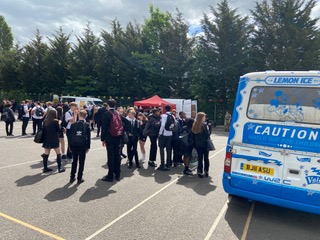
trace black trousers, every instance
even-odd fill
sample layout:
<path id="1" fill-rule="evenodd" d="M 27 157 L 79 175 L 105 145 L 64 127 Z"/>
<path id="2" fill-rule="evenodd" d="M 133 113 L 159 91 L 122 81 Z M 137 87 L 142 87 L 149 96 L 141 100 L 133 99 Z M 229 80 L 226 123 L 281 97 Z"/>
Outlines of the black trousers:
<path id="1" fill-rule="evenodd" d="M 73 160 L 72 165 L 70 178 L 73 179 L 75 178 L 75 175 L 77 171 L 77 166 L 79 161 L 79 167 L 78 171 L 77 180 L 81 180 L 83 175 L 85 161 L 86 155 L 86 148 L 84 147 L 71 147 L 72 154 L 73 156 Z"/>
<path id="2" fill-rule="evenodd" d="M 209 160 L 208 155 L 209 157 L 209 151 L 207 151 L 206 147 L 195 147 L 196 151 L 197 151 L 198 159 L 198 173 L 203 173 L 203 169 L 206 174 L 209 170 Z M 203 161 L 204 163 L 204 170 L 203 167 Z"/>
<path id="3" fill-rule="evenodd" d="M 120 177 L 120 169 L 121 161 L 120 154 L 121 142 L 121 138 L 119 137 L 115 137 L 114 136 L 113 141 L 109 142 L 106 143 L 107 155 L 108 161 L 107 159 L 108 171 L 107 178 L 109 179 L 113 179 L 115 175 L 116 178 Z"/>
<path id="4" fill-rule="evenodd" d="M 33 124 L 33 132 L 34 134 L 41 129 L 42 129 L 42 127 L 43 119 L 38 119 L 32 118 Z"/>
<path id="5" fill-rule="evenodd" d="M 128 136 L 127 151 L 128 159 L 130 164 L 132 164 L 133 158 L 135 158 L 135 163 L 137 164 L 139 163 L 138 156 L 137 148 L 138 142 L 138 137 Z"/>
<path id="6" fill-rule="evenodd" d="M 172 138 L 171 145 L 171 146 L 173 154 L 173 162 L 176 163 L 180 162 L 179 160 L 179 156 L 181 161 L 181 156 L 179 152 L 180 143 L 179 139 L 175 139 L 173 140 Z"/>
<path id="7" fill-rule="evenodd" d="M 151 136 L 149 137 L 150 139 L 151 145 L 150 149 L 149 160 L 152 161 L 156 161 L 157 151 L 158 146 L 157 145 L 157 141 L 158 137 L 156 136 Z"/>
<path id="8" fill-rule="evenodd" d="M 160 151 L 161 165 L 163 165 L 165 164 L 164 149 L 165 147 L 166 149 L 166 164 L 169 165 L 171 164 L 171 146 L 172 136 L 165 136 L 161 135 L 159 138 L 159 145 Z"/>
<path id="9" fill-rule="evenodd" d="M 68 141 L 67 148 L 67 158 L 72 159 L 72 153 L 70 148 L 71 136 L 71 131 L 70 129 L 66 129 L 67 141 Z"/>
<path id="10" fill-rule="evenodd" d="M 97 136 L 101 135 L 100 134 L 100 130 L 102 125 L 102 123 L 98 122 L 97 125 Z"/>
<path id="11" fill-rule="evenodd" d="M 29 122 L 29 117 L 23 117 L 22 120 L 22 134 L 26 134 L 26 130 Z"/>
<path id="12" fill-rule="evenodd" d="M 12 135 L 13 129 L 13 122 L 7 122 L 5 123 L 6 125 L 6 132 L 7 136 Z"/>

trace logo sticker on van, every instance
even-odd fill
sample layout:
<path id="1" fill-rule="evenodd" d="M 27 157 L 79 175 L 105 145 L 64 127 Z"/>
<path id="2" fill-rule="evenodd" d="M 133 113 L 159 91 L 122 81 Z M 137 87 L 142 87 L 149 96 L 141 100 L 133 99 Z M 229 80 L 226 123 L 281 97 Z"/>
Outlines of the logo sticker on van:
<path id="1" fill-rule="evenodd" d="M 261 151 L 259 151 L 259 155 L 261 155 L 267 157 L 271 157 L 272 155 L 273 154 L 269 154 L 265 152 Z"/>
<path id="2" fill-rule="evenodd" d="M 311 162 L 311 158 L 302 158 L 296 157 L 296 159 L 300 162 Z"/>

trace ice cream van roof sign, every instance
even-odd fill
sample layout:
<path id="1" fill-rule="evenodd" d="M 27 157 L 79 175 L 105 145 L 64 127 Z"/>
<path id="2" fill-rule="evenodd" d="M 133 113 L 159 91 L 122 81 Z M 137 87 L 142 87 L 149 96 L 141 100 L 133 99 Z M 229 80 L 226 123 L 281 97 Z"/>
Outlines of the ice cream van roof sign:
<path id="1" fill-rule="evenodd" d="M 277 76 L 273 77 L 267 77 L 265 80 L 267 85 L 316 85 L 316 86 L 320 85 L 320 77 L 316 77 L 294 76 L 290 77 L 286 76 Z"/>

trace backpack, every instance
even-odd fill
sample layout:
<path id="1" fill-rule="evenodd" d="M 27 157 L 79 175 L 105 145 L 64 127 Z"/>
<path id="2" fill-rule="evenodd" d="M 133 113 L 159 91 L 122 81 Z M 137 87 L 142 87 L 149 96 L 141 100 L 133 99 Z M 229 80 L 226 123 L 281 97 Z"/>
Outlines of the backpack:
<path id="1" fill-rule="evenodd" d="M 35 114 L 37 117 L 42 117 L 44 114 L 44 112 L 42 108 L 40 107 L 36 107 Z"/>
<path id="2" fill-rule="evenodd" d="M 24 109 L 24 105 L 20 105 L 20 106 L 18 110 L 18 119 L 20 119 L 21 120 L 23 116 L 24 115 L 25 115 Z"/>
<path id="3" fill-rule="evenodd" d="M 78 121 L 72 124 L 72 126 L 71 139 L 70 146 L 77 147 L 82 147 L 86 146 L 87 136 L 87 124 L 82 121 Z"/>
<path id="4" fill-rule="evenodd" d="M 174 126 L 172 130 L 173 134 L 179 134 L 179 125 L 178 121 L 174 120 Z"/>
<path id="5" fill-rule="evenodd" d="M 61 127 L 66 128 L 68 124 L 68 123 L 65 119 L 65 114 L 63 114 L 61 125 Z M 67 113 L 69 113 L 71 115 L 70 111 L 67 111 Z"/>
<path id="6" fill-rule="evenodd" d="M 4 111 L 1 116 L 1 120 L 7 122 L 9 118 L 8 115 L 8 111 Z"/>
<path id="7" fill-rule="evenodd" d="M 165 125 L 165 130 L 169 131 L 173 131 L 173 130 L 175 126 L 175 120 L 174 118 L 171 114 L 167 114 L 167 119 Z"/>
<path id="8" fill-rule="evenodd" d="M 118 112 L 117 111 L 111 112 L 113 111 L 108 111 L 111 113 L 112 117 L 109 128 L 110 134 L 111 136 L 115 137 L 119 137 L 123 135 L 124 129 L 122 121 L 120 116 Z"/>

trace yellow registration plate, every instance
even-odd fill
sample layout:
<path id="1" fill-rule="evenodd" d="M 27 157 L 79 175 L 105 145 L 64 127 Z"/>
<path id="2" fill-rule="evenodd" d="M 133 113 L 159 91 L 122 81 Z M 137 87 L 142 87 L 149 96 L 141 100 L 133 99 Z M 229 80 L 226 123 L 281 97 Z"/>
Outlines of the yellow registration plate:
<path id="1" fill-rule="evenodd" d="M 273 176 L 274 174 L 274 169 L 272 168 L 263 167 L 255 165 L 249 164 L 247 164 L 241 163 L 241 167 L 240 165 L 241 170 L 253 172 L 257 173 L 270 175 Z"/>

